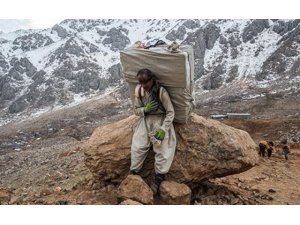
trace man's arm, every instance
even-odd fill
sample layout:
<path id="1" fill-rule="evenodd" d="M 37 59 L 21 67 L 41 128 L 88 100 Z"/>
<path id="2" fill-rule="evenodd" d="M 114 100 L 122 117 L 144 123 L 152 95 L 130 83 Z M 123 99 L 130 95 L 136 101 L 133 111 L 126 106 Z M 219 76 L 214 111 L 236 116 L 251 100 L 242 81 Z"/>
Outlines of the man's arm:
<path id="1" fill-rule="evenodd" d="M 142 117 L 146 116 L 145 115 L 144 110 L 144 108 L 141 101 L 140 100 L 137 96 L 135 96 L 134 105 L 134 111 L 135 115 Z"/>

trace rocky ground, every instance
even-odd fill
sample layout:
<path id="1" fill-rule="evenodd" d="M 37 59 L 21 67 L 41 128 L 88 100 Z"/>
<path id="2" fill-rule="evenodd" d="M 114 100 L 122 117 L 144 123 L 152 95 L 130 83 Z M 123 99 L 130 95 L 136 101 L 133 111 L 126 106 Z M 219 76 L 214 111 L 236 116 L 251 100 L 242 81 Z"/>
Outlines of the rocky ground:
<path id="1" fill-rule="evenodd" d="M 90 101 L 80 105 L 71 107 L 26 120 L 22 122 L 9 124 L 0 128 L 0 204 L 117 204 L 116 187 L 112 186 L 100 187 L 93 182 L 91 174 L 84 164 L 83 145 L 96 127 L 127 117 L 132 113 L 128 103 L 123 103 L 115 96 L 107 96 L 107 98 Z M 193 190 L 192 204 L 296 204 L 300 204 L 300 192 L 298 188 L 300 184 L 300 147 L 299 142 L 300 118 L 279 116 L 275 118 L 246 120 L 223 120 L 222 122 L 237 128 L 245 130 L 250 134 L 254 141 L 258 142 L 261 138 L 271 139 L 275 142 L 277 149 L 270 159 L 261 158 L 258 165 L 245 172 L 238 174 L 206 181 Z M 281 154 L 280 142 L 286 138 L 293 141 L 289 160 L 285 160 Z M 198 110 L 199 115 L 202 111 Z"/>

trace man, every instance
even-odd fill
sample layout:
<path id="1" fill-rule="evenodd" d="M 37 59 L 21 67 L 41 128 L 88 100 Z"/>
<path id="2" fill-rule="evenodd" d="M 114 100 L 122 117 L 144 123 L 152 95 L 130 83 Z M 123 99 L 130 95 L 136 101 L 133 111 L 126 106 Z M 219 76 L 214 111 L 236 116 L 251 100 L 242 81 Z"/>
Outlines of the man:
<path id="1" fill-rule="evenodd" d="M 270 158 L 274 149 L 274 143 L 271 141 L 261 140 L 259 143 L 259 155 L 263 157 L 265 157 L 267 151 L 267 153 L 268 158 Z"/>
<path id="2" fill-rule="evenodd" d="M 290 152 L 290 148 L 288 144 L 288 142 L 289 141 L 285 140 L 281 143 L 283 143 L 282 152 L 282 153 L 284 156 L 287 161 L 288 159 L 288 155 Z"/>
<path id="3" fill-rule="evenodd" d="M 148 69 L 140 69 L 137 74 L 137 78 L 139 82 L 135 90 L 134 113 L 140 117 L 132 139 L 131 156 L 131 174 L 138 174 L 141 170 L 143 163 L 146 158 L 151 145 L 153 146 L 153 150 L 155 154 L 155 163 L 154 167 L 155 171 L 155 175 L 154 182 L 151 186 L 151 188 L 156 195 L 162 182 L 165 178 L 165 175 L 169 170 L 174 157 L 176 142 L 176 137 L 173 125 L 174 114 L 174 109 L 168 93 L 163 87 L 159 86 L 153 73 Z"/>
<path id="4" fill-rule="evenodd" d="M 271 141 L 268 142 L 269 148 L 268 146 L 267 152 L 268 158 L 270 158 L 274 149 L 274 143 Z"/>

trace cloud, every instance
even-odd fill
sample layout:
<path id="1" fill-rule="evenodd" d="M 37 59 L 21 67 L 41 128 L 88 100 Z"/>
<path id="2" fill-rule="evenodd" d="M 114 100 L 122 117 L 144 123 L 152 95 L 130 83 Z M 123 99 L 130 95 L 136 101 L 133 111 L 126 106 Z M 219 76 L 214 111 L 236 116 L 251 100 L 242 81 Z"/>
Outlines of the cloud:
<path id="1" fill-rule="evenodd" d="M 49 28 L 62 21 L 62 19 L 0 19 L 0 31 L 7 33 L 10 32 L 21 29 L 44 29 Z"/>
<path id="2" fill-rule="evenodd" d="M 31 20 L 31 24 L 32 28 L 38 29 L 42 29 L 49 28 L 62 21 L 62 19 L 33 19 L 35 20 Z"/>
<path id="3" fill-rule="evenodd" d="M 14 31 L 20 29 L 30 29 L 30 27 L 31 21 L 28 19 L 21 20 L 13 19 L 0 19 L 0 31 L 6 32 L 5 33 Z"/>

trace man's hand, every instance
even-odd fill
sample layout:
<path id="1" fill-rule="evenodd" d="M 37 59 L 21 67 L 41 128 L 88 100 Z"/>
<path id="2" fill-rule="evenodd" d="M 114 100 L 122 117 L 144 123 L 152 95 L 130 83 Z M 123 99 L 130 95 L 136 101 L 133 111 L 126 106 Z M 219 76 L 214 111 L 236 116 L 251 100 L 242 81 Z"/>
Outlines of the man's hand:
<path id="1" fill-rule="evenodd" d="M 151 112 L 152 111 L 156 111 L 158 109 L 159 105 L 159 103 L 157 101 L 153 100 L 152 101 L 147 103 L 144 108 L 144 112 L 147 113 Z"/>
<path id="2" fill-rule="evenodd" d="M 165 135 L 165 131 L 161 129 L 159 129 L 155 134 L 155 138 L 162 141 L 164 139 Z"/>

